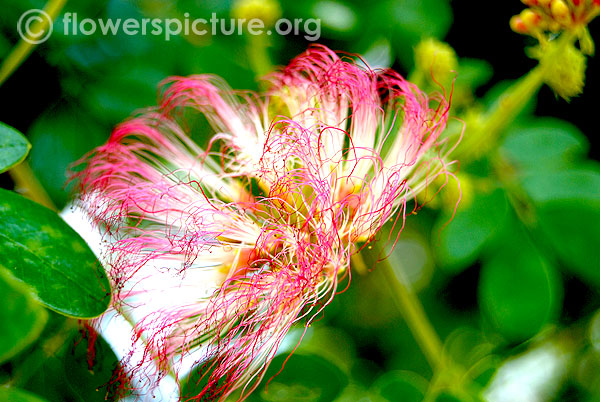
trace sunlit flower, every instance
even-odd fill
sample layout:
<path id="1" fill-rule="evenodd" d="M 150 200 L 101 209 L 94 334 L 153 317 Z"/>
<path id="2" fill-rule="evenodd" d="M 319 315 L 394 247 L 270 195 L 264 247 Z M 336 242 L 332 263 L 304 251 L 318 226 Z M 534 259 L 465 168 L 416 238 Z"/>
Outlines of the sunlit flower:
<path id="1" fill-rule="evenodd" d="M 357 246 L 372 239 L 388 219 L 404 221 L 406 204 L 436 176 L 447 172 L 444 158 L 449 150 L 437 142 L 446 122 L 448 106 L 443 97 L 432 100 L 395 72 L 366 70 L 323 47 L 313 47 L 269 78 L 272 87 L 265 96 L 232 91 L 220 80 L 211 76 L 174 77 L 165 82 L 159 107 L 148 110 L 116 127 L 108 143 L 95 150 L 86 160 L 85 170 L 78 175 L 82 191 L 81 204 L 105 232 L 110 245 L 103 258 L 115 288 L 114 309 L 135 323 L 136 341 L 143 341 L 143 350 L 132 350 L 144 362 L 123 361 L 128 373 L 155 383 L 170 372 L 177 375 L 184 359 L 192 359 L 205 375 L 205 386 L 197 399 L 223 399 L 240 387 L 242 398 L 256 387 L 289 329 L 296 322 L 306 327 L 333 297 L 339 282 L 349 277 L 349 261 Z M 197 136 L 204 118 L 215 129 L 206 149 L 202 149 L 190 138 Z"/>

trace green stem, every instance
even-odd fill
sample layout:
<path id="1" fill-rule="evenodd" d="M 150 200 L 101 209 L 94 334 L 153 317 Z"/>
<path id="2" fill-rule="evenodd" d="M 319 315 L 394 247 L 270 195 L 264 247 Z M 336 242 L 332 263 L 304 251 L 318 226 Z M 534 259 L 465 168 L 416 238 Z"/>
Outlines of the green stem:
<path id="1" fill-rule="evenodd" d="M 498 99 L 496 104 L 488 114 L 483 117 L 483 121 L 472 130 L 468 131 L 459 148 L 459 152 L 461 155 L 461 161 L 465 158 L 476 158 L 486 153 L 495 146 L 501 133 L 509 124 L 513 122 L 529 101 L 537 92 L 543 84 L 543 71 L 540 66 L 537 66 L 506 90 Z"/>
<path id="2" fill-rule="evenodd" d="M 15 185 L 16 191 L 22 191 L 24 196 L 54 211 L 58 211 L 58 209 L 33 172 L 26 160 L 18 165 L 10 169 L 9 173 Z"/>
<path id="3" fill-rule="evenodd" d="M 434 371 L 437 372 L 444 368 L 446 364 L 442 343 L 429 320 L 422 305 L 408 283 L 404 278 L 398 278 L 398 274 L 393 269 L 387 260 L 385 260 L 379 263 L 379 269 L 385 277 L 387 284 L 392 291 L 394 301 L 402 312 L 407 323 L 414 337 Z"/>
<path id="4" fill-rule="evenodd" d="M 260 35 L 249 35 L 247 43 L 247 53 L 250 66 L 258 80 L 274 69 L 268 51 L 268 37 L 263 34 Z"/>
<path id="5" fill-rule="evenodd" d="M 27 197 L 53 210 L 58 210 L 47 193 L 36 178 L 28 164 L 24 162 L 10 170 L 9 172 L 15 183 L 16 187 L 24 190 Z M 25 40 L 21 39 L 0 65 L 0 85 L 2 85 L 30 54 L 36 45 Z M 49 16 L 50 20 L 43 18 L 32 25 L 30 30 L 34 34 L 45 32 L 49 27 L 50 21 L 54 20 L 66 3 L 66 0 L 50 0 L 45 6 L 43 11 Z"/>
<path id="6" fill-rule="evenodd" d="M 501 95 L 493 107 L 477 122 L 473 122 L 473 128 L 468 130 L 455 155 L 460 160 L 475 159 L 487 153 L 495 147 L 501 134 L 516 118 L 523 110 L 528 103 L 536 94 L 543 84 L 547 68 L 552 68 L 551 65 L 544 67 L 540 64 L 531 70 L 512 85 Z M 576 39 L 574 33 L 564 32 L 559 39 L 551 57 L 561 58 L 560 53 Z"/>
<path id="7" fill-rule="evenodd" d="M 0 66 L 0 85 L 5 82 L 8 77 L 12 74 L 29 55 L 36 45 L 25 40 L 21 39 L 4 60 Z M 50 18 L 52 22 L 63 8 L 67 0 L 50 0 L 46 5 L 43 10 Z M 49 21 L 43 17 L 41 20 L 33 23 L 30 30 L 34 34 L 45 32 L 49 27 Z"/>

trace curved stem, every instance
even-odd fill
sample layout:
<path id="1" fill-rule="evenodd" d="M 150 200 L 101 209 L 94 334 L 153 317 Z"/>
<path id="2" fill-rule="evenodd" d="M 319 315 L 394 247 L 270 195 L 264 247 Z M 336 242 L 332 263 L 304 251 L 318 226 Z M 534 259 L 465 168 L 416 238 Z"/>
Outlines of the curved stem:
<path id="1" fill-rule="evenodd" d="M 0 66 L 0 85 L 6 81 L 6 80 L 30 54 L 36 45 L 25 40 L 21 39 L 4 60 Z M 67 0 L 50 0 L 46 5 L 43 10 L 50 18 L 52 22 L 63 8 Z M 31 30 L 34 34 L 43 32 L 48 29 L 50 23 L 47 19 L 43 18 L 40 20 L 33 24 Z"/>
<path id="2" fill-rule="evenodd" d="M 407 282 L 404 278 L 398 278 L 398 274 L 393 269 L 387 260 L 385 260 L 379 263 L 379 268 L 385 277 L 387 285 L 390 287 L 395 302 L 400 309 L 415 339 L 423 352 L 434 372 L 437 372 L 445 366 L 445 360 L 442 343 L 440 339 L 428 318 L 420 301 Z"/>
<path id="3" fill-rule="evenodd" d="M 23 189 L 27 197 L 57 212 L 56 207 L 33 173 L 27 162 L 23 162 L 12 168 L 9 172 L 17 188 Z M 0 85 L 2 85 L 30 54 L 36 45 L 28 41 L 21 39 L 0 65 Z M 34 35 L 46 31 L 51 23 L 61 11 L 67 0 L 50 0 L 43 9 L 50 19 L 43 18 L 32 25 L 31 31 Z"/>
<path id="4" fill-rule="evenodd" d="M 263 34 L 260 35 L 250 35 L 247 42 L 247 53 L 250 66 L 257 79 L 260 79 L 274 69 L 268 52 L 268 45 L 269 47 L 268 38 Z"/>
<path id="5" fill-rule="evenodd" d="M 25 161 L 9 170 L 10 175 L 15 184 L 16 190 L 22 190 L 24 196 L 54 211 L 58 211 L 58 209 L 33 172 L 28 163 Z"/>
<path id="6" fill-rule="evenodd" d="M 467 132 L 454 155 L 459 160 L 464 161 L 470 159 L 475 159 L 489 152 L 497 146 L 500 135 L 517 117 L 523 110 L 528 103 L 537 93 L 543 84 L 547 73 L 547 69 L 553 68 L 552 64 L 548 65 L 539 64 L 519 79 L 507 89 L 503 93 L 489 111 L 481 117 L 480 121 L 476 122 L 474 128 Z M 571 32 L 565 32 L 557 40 L 557 47 L 552 50 L 552 57 L 559 58 L 562 51 L 575 40 L 576 36 Z"/>
<path id="7" fill-rule="evenodd" d="M 445 365 L 445 360 L 442 343 L 429 320 L 421 303 L 404 278 L 399 278 L 387 260 L 379 261 L 379 269 L 383 274 L 390 289 L 395 303 L 401 311 L 414 337 L 434 371 L 442 369 Z M 361 255 L 355 253 L 352 257 L 353 266 L 366 267 Z"/>

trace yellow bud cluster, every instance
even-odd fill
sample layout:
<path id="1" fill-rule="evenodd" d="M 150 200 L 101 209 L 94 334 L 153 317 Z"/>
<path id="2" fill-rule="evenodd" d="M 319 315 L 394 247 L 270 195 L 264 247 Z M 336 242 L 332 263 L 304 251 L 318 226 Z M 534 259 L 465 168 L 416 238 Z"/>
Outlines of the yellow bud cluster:
<path id="1" fill-rule="evenodd" d="M 529 7 L 511 18 L 510 23 L 511 29 L 517 33 L 530 35 L 538 38 L 541 42 L 545 42 L 545 34 L 549 32 L 554 33 L 562 31 L 570 31 L 578 33 L 587 31 L 586 25 L 600 13 L 600 0 L 522 0 L 523 3 Z"/>
<path id="2" fill-rule="evenodd" d="M 438 81 L 443 82 L 450 78 L 453 71 L 457 71 L 458 65 L 457 56 L 453 48 L 449 45 L 436 39 L 431 38 L 420 41 L 415 48 L 415 61 L 416 69 Z"/>

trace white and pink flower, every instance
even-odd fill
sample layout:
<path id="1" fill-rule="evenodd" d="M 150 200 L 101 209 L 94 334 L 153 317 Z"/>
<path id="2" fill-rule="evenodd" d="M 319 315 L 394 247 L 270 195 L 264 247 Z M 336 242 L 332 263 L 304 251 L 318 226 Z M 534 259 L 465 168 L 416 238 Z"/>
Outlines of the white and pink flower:
<path id="1" fill-rule="evenodd" d="M 406 204 L 440 174 L 446 174 L 445 154 L 449 151 L 437 141 L 446 123 L 448 106 L 443 96 L 433 101 L 394 71 L 370 71 L 322 46 L 314 46 L 292 61 L 290 65 L 268 77 L 271 87 L 265 96 L 229 90 L 225 83 L 212 76 L 173 77 L 165 82 L 160 105 L 118 125 L 108 142 L 85 159 L 85 169 L 77 176 L 81 185 L 81 203 L 99 228 L 105 231 L 110 245 L 102 257 L 115 289 L 113 309 L 135 323 L 136 345 L 131 350 L 142 358 L 123 362 L 128 372 L 154 383 L 177 366 L 187 356 L 204 369 L 206 386 L 197 398 L 221 400 L 241 387 L 241 399 L 256 387 L 288 330 L 297 322 L 306 327 L 333 297 L 339 281 L 348 278 L 350 256 L 358 250 L 356 244 L 371 241 L 386 221 L 405 217 Z M 215 131 L 206 150 L 192 142 L 191 116 L 204 116 Z"/>

